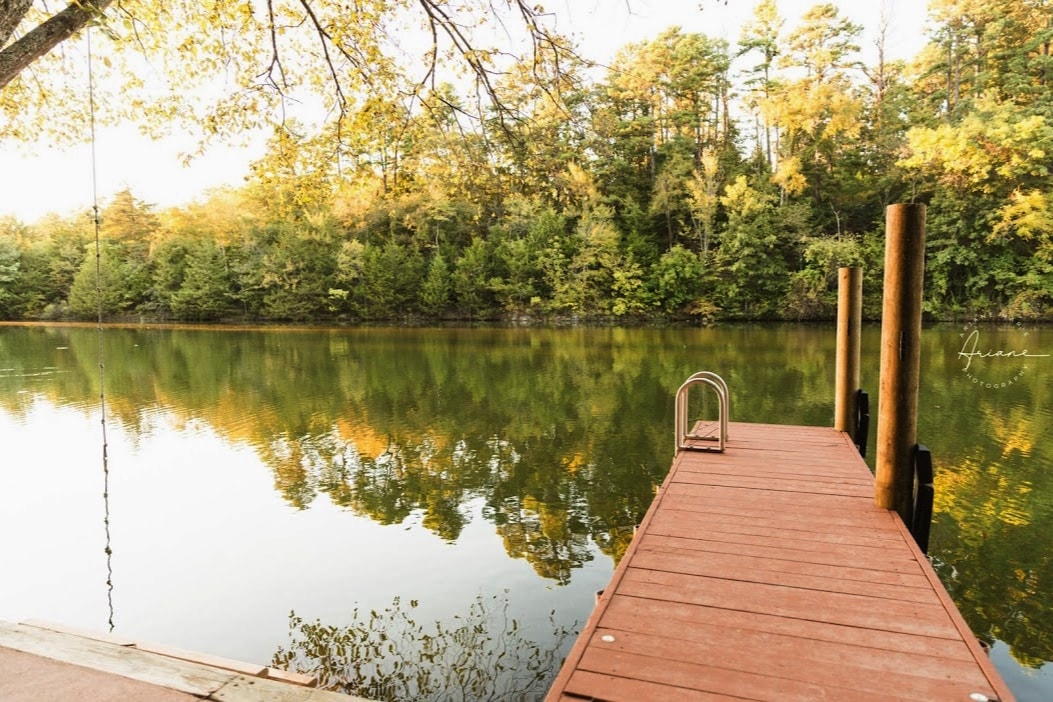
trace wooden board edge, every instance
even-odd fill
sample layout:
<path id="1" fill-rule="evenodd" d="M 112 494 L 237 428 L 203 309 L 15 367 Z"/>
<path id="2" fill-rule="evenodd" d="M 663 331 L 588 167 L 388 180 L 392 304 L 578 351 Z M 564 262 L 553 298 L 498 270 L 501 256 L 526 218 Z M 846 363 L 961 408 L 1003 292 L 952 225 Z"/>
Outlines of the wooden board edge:
<path id="1" fill-rule="evenodd" d="M 656 495 L 607 585 L 599 597 L 595 606 L 563 663 L 545 698 L 545 702 L 555 702 L 561 698 L 564 690 L 582 658 L 594 632 L 610 601 L 625 575 L 634 553 L 638 550 L 642 535 L 645 534 L 677 472 L 683 453 L 679 451 L 673 458 L 671 467 L 657 491 Z"/>
<path id="2" fill-rule="evenodd" d="M 318 680 L 316 676 L 272 667 L 268 667 L 265 672 L 263 677 L 274 680 L 310 688 L 316 688 L 318 685 Z"/>
<path id="3" fill-rule="evenodd" d="M 136 646 L 126 646 L 77 633 L 69 633 L 33 624 L 11 624 L 0 620 L 0 646 L 50 660 L 77 666 L 218 702 L 370 702 L 363 698 L 315 688 L 317 681 L 313 677 L 260 666 L 260 674 L 240 674 L 228 668 L 220 668 L 203 661 L 211 657 L 204 654 L 151 644 L 144 646 L 156 648 L 159 652 Z M 256 670 L 257 666 L 211 656 L 214 662 L 234 664 Z"/>
<path id="4" fill-rule="evenodd" d="M 133 646 L 135 641 L 123 636 L 79 628 L 45 620 L 36 619 L 22 620 L 18 624 L 45 630 L 113 644 L 119 646 Z"/>
<path id="5" fill-rule="evenodd" d="M 902 520 L 897 517 L 894 521 L 902 536 L 940 600 L 943 607 L 951 621 L 960 634 L 964 642 L 995 693 L 995 698 L 1001 702 L 1016 702 L 1016 697 L 1005 682 L 974 634 L 927 558 Z"/>
<path id="6" fill-rule="evenodd" d="M 151 642 L 138 641 L 133 644 L 134 648 L 173 659 L 184 661 L 218 669 L 256 677 L 267 676 L 267 667 L 262 665 L 249 663 L 201 652 L 188 650 Z"/>
<path id="7" fill-rule="evenodd" d="M 366 699 L 332 691 L 293 685 L 275 680 L 238 675 L 206 699 L 216 702 L 371 702 Z"/>
<path id="8" fill-rule="evenodd" d="M 230 680 L 235 674 L 138 650 L 134 648 L 30 626 L 0 623 L 0 645 L 44 658 L 87 668 L 207 699 Z"/>

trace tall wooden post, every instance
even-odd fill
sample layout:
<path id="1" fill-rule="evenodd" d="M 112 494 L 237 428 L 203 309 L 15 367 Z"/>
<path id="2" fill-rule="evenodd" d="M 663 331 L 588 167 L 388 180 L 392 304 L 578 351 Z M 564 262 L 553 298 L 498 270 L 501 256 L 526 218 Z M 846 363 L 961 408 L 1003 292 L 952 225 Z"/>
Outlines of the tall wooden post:
<path id="1" fill-rule="evenodd" d="M 886 216 L 886 244 L 880 361 L 879 413 L 877 430 L 875 500 L 879 506 L 897 511 L 907 525 L 912 521 L 913 451 L 917 441 L 917 410 L 920 373 L 920 348 L 925 240 L 925 206 L 920 204 L 897 204 L 888 206 Z"/>
<path id="2" fill-rule="evenodd" d="M 839 271 L 836 346 L 835 411 L 835 428 L 855 437 L 857 429 L 857 403 L 856 394 L 860 386 L 860 368 L 862 301 L 862 269 L 858 267 L 841 267 Z"/>

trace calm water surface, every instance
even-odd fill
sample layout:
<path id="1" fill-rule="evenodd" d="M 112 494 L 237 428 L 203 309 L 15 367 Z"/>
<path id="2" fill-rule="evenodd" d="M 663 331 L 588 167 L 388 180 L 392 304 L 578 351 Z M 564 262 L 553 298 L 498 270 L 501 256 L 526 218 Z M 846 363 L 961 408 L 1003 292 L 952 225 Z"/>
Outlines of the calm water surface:
<path id="1" fill-rule="evenodd" d="M 832 418 L 834 331 L 820 327 L 681 329 L 431 329 L 276 330 L 107 328 L 104 334 L 113 590 L 108 593 L 99 390 L 99 336 L 93 328 L 0 326 L 0 620 L 46 619 L 106 631 L 111 593 L 117 633 L 255 662 L 279 662 L 319 672 L 332 684 L 387 698 L 535 699 L 544 689 L 645 512 L 672 459 L 673 395 L 687 374 L 706 368 L 722 374 L 731 387 L 734 421 L 829 425 Z M 978 329 L 979 350 L 1028 351 L 1030 355 L 961 356 L 972 328 L 948 327 L 925 330 L 919 438 L 932 449 L 937 467 L 936 514 L 930 551 L 935 567 L 976 634 L 995 645 L 991 656 L 1022 701 L 1053 698 L 1053 403 L 1053 331 L 1011 326 Z M 879 330 L 865 329 L 863 383 L 876 401 Z M 400 658 L 426 661 L 420 669 L 405 668 Z"/>

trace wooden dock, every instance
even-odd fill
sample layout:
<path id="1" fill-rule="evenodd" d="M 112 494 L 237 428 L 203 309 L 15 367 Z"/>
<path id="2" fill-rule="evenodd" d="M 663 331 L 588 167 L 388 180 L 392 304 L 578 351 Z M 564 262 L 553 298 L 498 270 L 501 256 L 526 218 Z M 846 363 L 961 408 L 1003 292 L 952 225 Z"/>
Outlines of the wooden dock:
<path id="1" fill-rule="evenodd" d="M 44 622 L 0 623 L 0 699 L 4 702 L 198 702 L 205 700 L 218 702 L 368 702 L 359 698 L 314 688 L 314 678 L 271 668 L 165 646 L 129 640 L 118 636 L 80 631 Z"/>
<path id="2" fill-rule="evenodd" d="M 732 423 L 726 453 L 681 452 L 547 696 L 547 701 L 746 700 L 957 701 L 1014 699 L 898 516 L 874 504 L 874 478 L 847 435 L 830 428 Z"/>

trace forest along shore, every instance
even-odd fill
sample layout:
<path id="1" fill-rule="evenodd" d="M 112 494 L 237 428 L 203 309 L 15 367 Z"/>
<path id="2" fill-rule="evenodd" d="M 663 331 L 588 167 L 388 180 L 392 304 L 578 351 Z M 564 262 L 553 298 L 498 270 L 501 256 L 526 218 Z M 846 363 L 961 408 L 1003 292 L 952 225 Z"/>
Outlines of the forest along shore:
<path id="1" fill-rule="evenodd" d="M 466 124 L 458 106 L 467 100 L 448 84 L 433 110 L 411 110 L 381 95 L 357 107 L 341 130 L 304 136 L 279 131 L 243 187 L 222 190 L 188 206 L 158 210 L 126 189 L 102 204 L 100 265 L 103 315 L 159 321 L 316 321 L 425 319 L 808 320 L 833 318 L 837 267 L 864 266 L 867 315 L 879 315 L 886 204 L 919 201 L 927 205 L 926 313 L 937 318 L 1035 320 L 1053 315 L 1053 174 L 1045 166 L 1053 147 L 1053 104 L 1045 30 L 1053 21 L 1053 7 L 1016 3 L 944 4 L 931 10 L 930 43 L 912 62 L 861 63 L 860 28 L 831 5 L 819 5 L 800 18 L 781 18 L 774 2 L 764 1 L 733 43 L 673 27 L 644 42 L 624 46 L 605 72 L 570 60 L 554 75 L 523 60 L 495 79 L 495 96 L 518 109 L 515 122 Z M 0 319 L 93 319 L 98 310 L 93 221 L 82 213 L 28 223 L 0 218 Z"/>

